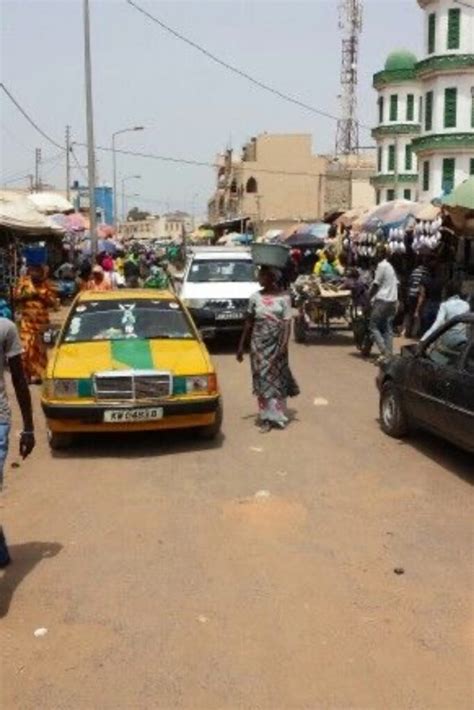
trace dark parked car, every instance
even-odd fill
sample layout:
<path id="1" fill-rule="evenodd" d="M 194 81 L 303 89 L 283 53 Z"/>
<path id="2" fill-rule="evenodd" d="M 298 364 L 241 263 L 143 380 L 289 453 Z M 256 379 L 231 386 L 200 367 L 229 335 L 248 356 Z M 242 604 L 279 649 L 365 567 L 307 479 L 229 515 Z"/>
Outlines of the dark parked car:
<path id="1" fill-rule="evenodd" d="M 474 313 L 470 312 L 455 318 L 435 332 L 426 342 L 403 347 L 400 355 L 393 357 L 381 366 L 377 380 L 380 393 L 380 421 L 382 430 L 390 436 L 402 438 L 415 426 L 429 430 L 460 447 L 474 454 Z"/>

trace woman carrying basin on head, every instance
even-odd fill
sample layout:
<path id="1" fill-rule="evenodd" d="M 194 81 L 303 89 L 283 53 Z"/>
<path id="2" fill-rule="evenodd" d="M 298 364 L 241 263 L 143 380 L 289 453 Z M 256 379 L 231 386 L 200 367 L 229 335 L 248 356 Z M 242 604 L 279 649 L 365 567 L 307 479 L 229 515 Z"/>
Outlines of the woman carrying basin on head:
<path id="1" fill-rule="evenodd" d="M 249 335 L 251 335 L 251 350 L 250 354 L 254 395 L 258 398 L 261 432 L 268 432 L 273 427 L 284 429 L 289 421 L 286 411 L 286 398 L 299 395 L 299 388 L 290 370 L 288 360 L 288 346 L 291 329 L 291 306 L 289 296 L 282 293 L 278 286 L 280 275 L 279 270 L 262 266 L 259 273 L 259 280 L 262 290 L 250 297 L 248 316 L 239 345 L 237 356 L 239 362 L 243 361 L 245 344 Z"/>

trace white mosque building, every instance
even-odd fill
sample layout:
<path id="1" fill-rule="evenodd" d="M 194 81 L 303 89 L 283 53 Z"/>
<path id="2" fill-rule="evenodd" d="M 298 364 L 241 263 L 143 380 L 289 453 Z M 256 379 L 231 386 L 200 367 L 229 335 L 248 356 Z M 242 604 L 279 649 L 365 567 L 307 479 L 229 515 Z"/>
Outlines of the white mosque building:
<path id="1" fill-rule="evenodd" d="M 417 0 L 425 15 L 425 56 L 420 62 L 410 51 L 400 50 L 390 53 L 382 71 L 374 75 L 373 84 L 378 93 L 378 125 L 372 132 L 377 144 L 378 154 L 377 172 L 372 181 L 378 202 L 399 198 L 416 199 L 428 201 L 448 193 L 458 184 L 474 173 L 474 4 L 457 0 Z"/>

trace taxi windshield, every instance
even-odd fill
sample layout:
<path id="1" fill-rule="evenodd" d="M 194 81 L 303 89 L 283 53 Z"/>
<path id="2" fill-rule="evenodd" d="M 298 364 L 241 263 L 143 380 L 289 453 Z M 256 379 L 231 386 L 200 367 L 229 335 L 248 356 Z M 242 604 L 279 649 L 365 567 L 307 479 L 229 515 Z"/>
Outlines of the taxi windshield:
<path id="1" fill-rule="evenodd" d="M 123 301 L 109 300 L 103 300 L 83 302 L 78 303 L 71 313 L 66 324 L 62 342 L 67 343 L 74 343 L 96 341 L 106 341 L 124 339 L 194 339 L 195 335 L 186 315 L 175 300 L 160 300 L 128 299 Z"/>
<path id="2" fill-rule="evenodd" d="M 188 276 L 188 281 L 194 283 L 213 282 L 254 282 L 257 280 L 256 273 L 256 268 L 251 260 L 241 259 L 212 259 L 204 260 L 195 259 L 192 263 Z"/>

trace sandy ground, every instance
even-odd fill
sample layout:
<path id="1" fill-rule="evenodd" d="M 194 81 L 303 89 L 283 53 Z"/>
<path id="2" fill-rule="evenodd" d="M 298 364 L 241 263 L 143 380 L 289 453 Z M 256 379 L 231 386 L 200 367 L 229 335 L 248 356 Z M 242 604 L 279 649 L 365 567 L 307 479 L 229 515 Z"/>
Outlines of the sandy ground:
<path id="1" fill-rule="evenodd" d="M 473 508 L 471 492 L 474 466 L 468 455 L 421 433 L 402 443 L 386 438 L 377 427 L 376 368 L 358 359 L 345 339 L 335 338 L 330 345 L 293 346 L 292 361 L 303 394 L 293 402 L 295 420 L 287 431 L 262 436 L 254 426 L 255 404 L 250 394 L 248 363 L 239 366 L 229 352 L 215 355 L 225 396 L 225 434 L 217 444 L 207 445 L 183 435 L 102 438 L 79 445 L 67 453 L 50 455 L 38 411 L 39 446 L 32 458 L 14 469 L 15 450 L 9 460 L 1 513 L 16 562 L 0 576 L 2 677 L 0 705 L 4 710 L 77 709 L 251 709 L 266 710 L 371 708 L 464 710 L 473 707 Z M 48 634 L 37 639 L 33 632 L 43 626 Z"/>

